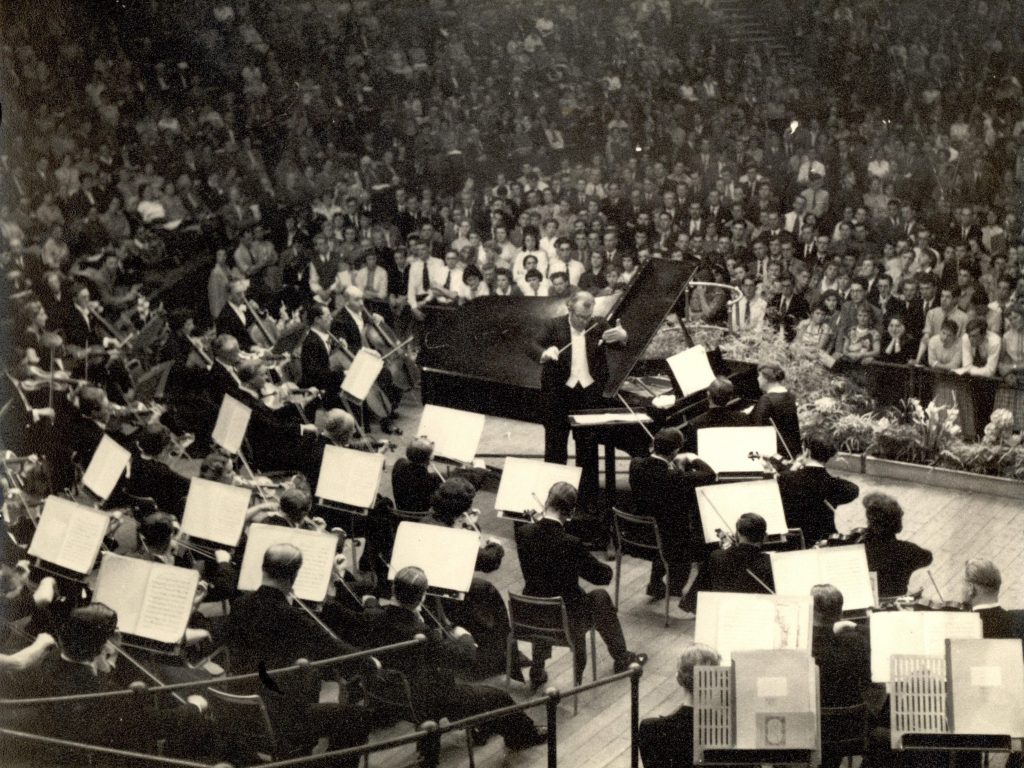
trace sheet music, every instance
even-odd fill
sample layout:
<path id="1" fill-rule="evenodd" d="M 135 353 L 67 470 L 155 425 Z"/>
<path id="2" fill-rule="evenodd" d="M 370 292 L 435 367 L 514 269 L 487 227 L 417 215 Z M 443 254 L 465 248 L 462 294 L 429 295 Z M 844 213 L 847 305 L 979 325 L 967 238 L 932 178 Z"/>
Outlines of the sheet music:
<path id="1" fill-rule="evenodd" d="M 91 458 L 82 480 L 83 484 L 99 498 L 105 501 L 110 496 L 129 463 L 131 456 L 130 452 L 104 433 Z"/>
<path id="2" fill-rule="evenodd" d="M 472 579 L 479 547 L 479 536 L 477 532 L 421 523 L 402 521 L 398 527 L 387 579 L 393 580 L 398 571 L 407 566 L 417 566 L 425 571 L 430 588 L 448 590 L 464 594 L 469 590 Z"/>
<path id="3" fill-rule="evenodd" d="M 259 588 L 262 578 L 262 566 L 264 553 L 272 545 L 286 543 L 294 545 L 302 552 L 303 560 L 293 590 L 297 598 L 314 602 L 322 602 L 326 596 L 331 579 L 339 535 L 312 531 L 261 524 L 252 524 L 248 530 L 248 536 L 238 581 L 238 590 L 243 591 L 254 591 Z"/>
<path id="4" fill-rule="evenodd" d="M 739 650 L 772 650 L 779 649 L 810 650 L 812 602 L 811 596 L 788 596 L 761 594 L 714 592 L 699 592 L 697 598 L 697 611 L 694 640 L 711 646 L 719 652 L 725 665 L 730 664 L 732 652 Z"/>
<path id="5" fill-rule="evenodd" d="M 383 369 L 384 363 L 380 355 L 364 347 L 356 354 L 350 367 L 346 372 L 342 385 L 342 391 L 350 395 L 359 402 L 365 401 Z"/>
<path id="6" fill-rule="evenodd" d="M 705 348 L 701 345 L 697 345 L 669 357 L 666 361 L 674 378 L 681 390 L 684 397 L 706 390 L 715 379 L 715 375 L 710 365 Z"/>
<path id="7" fill-rule="evenodd" d="M 841 547 L 833 547 L 786 552 L 770 552 L 776 594 L 806 595 L 817 584 L 832 584 L 844 595 L 844 610 L 861 610 L 875 606 L 864 545 L 850 545 Z"/>
<path id="8" fill-rule="evenodd" d="M 494 509 L 500 512 L 521 513 L 529 511 L 541 511 L 551 487 L 557 482 L 564 481 L 578 489 L 582 471 L 580 467 L 549 463 L 534 459 L 508 457 L 505 462 L 495 500 Z"/>
<path id="9" fill-rule="evenodd" d="M 871 657 L 871 676 L 874 683 L 890 683 L 890 660 L 893 655 L 928 655 L 945 656 L 945 639 L 977 639 L 982 637 L 980 616 L 975 612 L 947 611 L 882 611 L 872 613 L 869 618 Z"/>
<path id="10" fill-rule="evenodd" d="M 385 461 L 384 455 L 335 446 L 325 446 L 315 496 L 325 500 L 362 509 L 370 509 L 375 505 Z"/>
<path id="11" fill-rule="evenodd" d="M 737 518 L 747 512 L 756 512 L 767 521 L 767 535 L 784 535 L 788 530 L 781 495 L 777 480 L 773 479 L 716 484 L 696 487 L 696 494 L 705 543 L 718 543 L 716 527 L 728 532 L 734 531 Z"/>
<path id="12" fill-rule="evenodd" d="M 83 575 L 91 571 L 108 528 L 109 518 L 106 514 L 57 496 L 50 496 L 45 500 L 44 507 L 27 554 L 42 560 Z"/>
<path id="13" fill-rule="evenodd" d="M 475 457 L 485 424 L 485 415 L 428 404 L 424 407 L 416 435 L 426 437 L 434 443 L 434 451 L 436 456 L 463 463 L 471 463 Z"/>
<path id="14" fill-rule="evenodd" d="M 697 430 L 698 455 L 718 473 L 764 474 L 764 468 L 760 460 L 748 458 L 748 454 L 754 452 L 766 457 L 776 454 L 776 435 L 772 426 L 758 426 L 756 427 L 716 427 Z"/>
<path id="15" fill-rule="evenodd" d="M 232 455 L 237 455 L 240 451 L 252 413 L 252 409 L 226 393 L 222 401 L 212 435 L 213 441 Z"/>
<path id="16" fill-rule="evenodd" d="M 242 533 L 251 495 L 251 489 L 226 484 L 193 476 L 190 481 L 190 485 L 181 525 L 182 532 L 190 536 L 232 547 L 237 545 Z"/>
<path id="17" fill-rule="evenodd" d="M 94 593 L 94 600 L 105 604 L 117 612 L 118 628 L 122 632 L 170 644 L 179 642 L 185 633 L 199 580 L 199 574 L 196 570 L 105 553 L 100 566 Z"/>

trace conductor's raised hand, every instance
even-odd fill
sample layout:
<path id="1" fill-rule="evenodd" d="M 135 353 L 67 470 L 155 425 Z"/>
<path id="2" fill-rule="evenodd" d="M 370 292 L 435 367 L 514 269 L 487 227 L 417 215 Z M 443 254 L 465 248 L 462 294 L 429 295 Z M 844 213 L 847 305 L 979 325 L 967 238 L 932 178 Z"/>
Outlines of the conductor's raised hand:
<path id="1" fill-rule="evenodd" d="M 555 346 L 550 346 L 542 352 L 540 359 L 541 362 L 556 362 L 559 357 L 559 349 Z"/>
<path id="2" fill-rule="evenodd" d="M 608 345 L 624 344 L 628 338 L 627 330 L 621 324 L 621 320 L 617 320 L 615 325 L 604 331 L 602 335 L 602 341 Z"/>

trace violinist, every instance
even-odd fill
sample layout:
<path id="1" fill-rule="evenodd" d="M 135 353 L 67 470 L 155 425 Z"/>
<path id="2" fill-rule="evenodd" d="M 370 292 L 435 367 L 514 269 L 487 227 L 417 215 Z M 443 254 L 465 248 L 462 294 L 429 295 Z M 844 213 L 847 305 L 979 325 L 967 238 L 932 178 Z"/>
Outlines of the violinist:
<path id="1" fill-rule="evenodd" d="M 964 604 L 971 610 L 978 613 L 981 619 L 983 638 L 1020 638 L 1020 633 L 1010 613 L 999 604 L 999 597 L 1002 581 L 1000 570 L 990 561 L 982 559 L 969 559 L 965 564 L 962 595 Z"/>
<path id="2" fill-rule="evenodd" d="M 400 570 L 395 577 L 393 589 L 394 604 L 380 609 L 368 609 L 365 618 L 376 644 L 408 641 L 418 634 L 425 634 L 428 642 L 399 654 L 392 654 L 384 660 L 388 667 L 402 672 L 409 682 L 413 706 L 423 716 L 438 720 L 443 717 L 453 720 L 513 705 L 512 698 L 503 690 L 489 686 L 459 682 L 456 675 L 472 667 L 476 654 L 474 636 L 464 628 L 457 626 L 446 635 L 428 627 L 423 618 L 423 609 L 428 587 L 427 575 L 419 568 L 410 566 Z M 523 750 L 543 743 L 547 735 L 546 728 L 536 726 L 527 713 L 519 711 L 491 720 L 477 729 L 476 736 L 485 740 L 492 733 L 501 735 L 510 750 Z M 436 768 L 440 759 L 440 738 L 435 735 L 420 740 L 421 767 Z"/>
<path id="3" fill-rule="evenodd" d="M 714 471 L 694 454 L 682 454 L 683 436 L 678 429 L 666 428 L 658 431 L 654 438 L 651 456 L 644 458 L 634 458 L 630 463 L 629 479 L 637 514 L 654 517 L 665 549 L 665 554 L 668 565 L 668 593 L 677 596 L 682 596 L 699 545 L 695 533 L 701 528 L 693 525 L 697 515 L 695 486 L 713 483 L 715 476 Z M 664 565 L 659 557 L 652 561 L 650 580 L 645 593 L 653 599 L 660 599 L 665 596 Z"/>
<path id="4" fill-rule="evenodd" d="M 429 509 L 433 495 L 444 480 L 429 466 L 433 456 L 434 444 L 425 437 L 416 437 L 406 446 L 406 455 L 395 462 L 391 476 L 393 498 L 398 510 L 415 512 Z"/>
<path id="5" fill-rule="evenodd" d="M 190 486 L 189 480 L 166 464 L 164 460 L 165 453 L 171 442 L 170 432 L 163 424 L 156 422 L 143 426 L 137 434 L 136 443 L 137 453 L 132 459 L 126 483 L 125 490 L 133 496 L 152 498 L 158 509 L 170 513 L 180 520 L 183 515 L 185 502 Z"/>
<path id="6" fill-rule="evenodd" d="M 316 660 L 346 654 L 355 650 L 352 646 L 331 636 L 294 602 L 293 587 L 303 561 L 301 550 L 290 544 L 280 543 L 269 547 L 263 556 L 261 585 L 255 592 L 246 594 L 233 602 L 231 612 L 211 631 L 215 642 L 229 648 L 230 674 L 253 673 L 262 665 L 269 670 L 294 664 L 298 659 Z M 327 736 L 330 750 L 365 744 L 370 727 L 364 709 L 349 705 L 319 703 L 321 669 L 305 669 L 289 674 L 271 675 L 275 687 L 266 686 L 259 680 L 237 683 L 231 687 L 232 692 L 242 694 L 259 693 L 266 705 L 270 719 L 287 753 L 309 750 L 321 736 Z M 357 766 L 358 757 L 342 761 L 343 766 Z"/>
<path id="7" fill-rule="evenodd" d="M 151 698 L 144 699 L 145 705 L 134 697 L 106 698 L 76 702 L 69 711 L 67 703 L 31 708 L 32 720 L 24 729 L 63 739 L 137 751 L 146 751 L 153 739 L 165 739 L 164 754 L 196 758 L 217 753 L 218 737 L 211 723 L 202 716 L 208 706 L 204 697 L 193 693 L 182 705 L 157 708 L 151 706 Z M 50 653 L 40 666 L 13 680 L 29 696 L 59 696 L 120 690 L 124 687 L 116 678 L 116 658 L 110 645 L 116 637 L 117 614 L 105 604 L 94 603 L 73 609 L 58 633 L 59 653 Z"/>
<path id="8" fill-rule="evenodd" d="M 216 318 L 216 329 L 219 334 L 226 334 L 236 338 L 242 350 L 247 352 L 252 349 L 253 341 L 248 328 L 254 321 L 247 302 L 246 293 L 249 282 L 245 279 L 235 279 L 230 282 L 226 304 Z"/>
<path id="9" fill-rule="evenodd" d="M 98 348 L 102 348 L 103 337 L 101 328 L 90 310 L 91 298 L 89 288 L 81 283 L 76 283 L 71 288 L 72 305 L 59 322 L 64 340 L 75 359 L 83 361 Z"/>
<path id="10" fill-rule="evenodd" d="M 735 592 L 762 594 L 774 589 L 770 557 L 760 549 L 766 536 L 767 524 L 763 517 L 755 513 L 747 512 L 738 517 L 735 526 L 735 543 L 712 552 L 681 606 L 685 610 L 693 610 L 696 606 L 696 594 L 702 591 Z"/>
<path id="11" fill-rule="evenodd" d="M 879 598 L 893 597 L 906 594 L 910 576 L 914 571 L 929 566 L 932 561 L 932 552 L 911 542 L 897 539 L 896 535 L 902 531 L 903 510 L 896 499 L 881 493 L 870 493 L 863 500 L 867 521 L 867 528 L 862 539 L 865 546 L 869 570 L 878 573 Z"/>
<path id="12" fill-rule="evenodd" d="M 829 433 L 818 430 L 804 435 L 804 454 L 787 469 L 779 473 L 778 482 L 788 527 L 802 529 L 805 542 L 809 545 L 827 538 L 836 532 L 834 508 L 853 501 L 859 496 L 859 487 L 854 483 L 830 474 L 824 465 L 837 453 Z"/>
<path id="13" fill-rule="evenodd" d="M 481 679 L 502 673 L 506 667 L 507 642 L 510 631 L 507 607 L 501 594 L 489 580 L 474 576 L 464 601 L 445 601 L 440 612 L 455 624 L 466 628 L 473 636 L 478 646 L 477 657 L 472 667 L 474 676 Z M 472 508 L 476 490 L 472 483 L 462 477 L 453 477 L 446 480 L 433 495 L 431 507 L 432 516 L 423 521 L 445 527 L 467 529 L 479 532 L 478 522 L 479 511 Z M 504 547 L 495 539 L 482 536 L 474 570 L 483 573 L 492 573 L 499 568 L 504 557 Z M 513 664 L 513 679 L 522 681 L 521 666 L 530 663 L 522 656 L 522 664 Z"/>
<path id="14" fill-rule="evenodd" d="M 237 373 L 240 384 L 237 396 L 242 403 L 252 409 L 252 415 L 246 435 L 251 449 L 253 465 L 262 471 L 291 470 L 301 469 L 304 465 L 304 456 L 310 444 L 301 440 L 306 436 L 314 434 L 318 431 L 314 424 L 305 423 L 293 409 L 273 410 L 264 403 L 262 391 L 267 382 L 266 368 L 261 362 L 247 361 L 239 365 Z"/>
<path id="15" fill-rule="evenodd" d="M 784 386 L 785 373 L 781 367 L 774 363 L 765 363 L 758 366 L 758 384 L 763 393 L 757 402 L 751 415 L 751 424 L 756 425 L 774 425 L 777 433 L 778 452 L 782 455 L 795 456 L 800 450 L 801 441 L 799 423 L 795 396 Z"/>
<path id="16" fill-rule="evenodd" d="M 241 348 L 237 339 L 229 334 L 222 334 L 216 336 L 211 343 L 211 351 L 213 358 L 213 363 L 207 375 L 208 395 L 214 407 L 219 408 L 224 394 L 236 395 L 241 384 L 236 369 L 240 361 Z"/>

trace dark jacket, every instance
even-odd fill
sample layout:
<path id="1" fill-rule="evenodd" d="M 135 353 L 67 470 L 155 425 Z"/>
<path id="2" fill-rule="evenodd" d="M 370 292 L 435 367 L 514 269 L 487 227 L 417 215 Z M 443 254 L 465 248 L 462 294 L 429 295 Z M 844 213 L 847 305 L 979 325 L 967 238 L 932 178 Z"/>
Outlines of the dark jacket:
<path id="1" fill-rule="evenodd" d="M 752 577 L 751 572 L 768 587 L 774 589 L 770 557 L 754 544 L 740 543 L 726 549 L 719 549 L 712 552 L 705 567 L 701 572 L 703 590 L 709 591 L 766 594 L 765 588 Z"/>
<path id="2" fill-rule="evenodd" d="M 561 524 L 553 520 L 543 519 L 538 522 L 522 526 L 516 536 L 520 563 L 525 582 L 523 593 L 529 596 L 552 597 L 560 595 L 565 601 L 569 611 L 583 607 L 585 592 L 578 582 L 582 579 L 596 585 L 610 584 L 613 573 L 611 567 L 598 561 L 583 545 L 580 539 L 567 533 Z"/>
<path id="3" fill-rule="evenodd" d="M 643 768 L 691 768 L 693 764 L 693 708 L 689 706 L 682 706 L 672 714 L 660 717 L 645 718 L 640 722 L 638 739 Z"/>
<path id="4" fill-rule="evenodd" d="M 406 458 L 402 457 L 396 461 L 392 470 L 392 490 L 396 508 L 403 511 L 425 511 L 430 508 L 432 495 L 442 483 L 442 479 L 427 466 L 412 463 Z"/>
<path id="5" fill-rule="evenodd" d="M 932 552 L 908 541 L 902 541 L 895 538 L 883 538 L 867 536 L 864 541 L 869 571 L 875 571 L 878 576 L 879 597 L 899 596 L 906 594 L 910 576 L 916 570 L 930 565 L 932 561 Z"/>
<path id="6" fill-rule="evenodd" d="M 803 531 L 805 543 L 808 547 L 832 534 L 837 532 L 833 508 L 853 501 L 859 496 L 859 487 L 852 482 L 832 476 L 824 467 L 811 466 L 792 471 L 781 472 L 778 481 L 788 528 L 799 528 Z"/>
<path id="7" fill-rule="evenodd" d="M 630 465 L 629 481 L 637 514 L 652 517 L 656 520 L 668 560 L 673 560 L 672 553 L 686 551 L 689 545 L 698 539 L 694 531 L 697 513 L 697 505 L 694 487 L 714 482 L 715 473 L 705 462 L 699 461 L 686 472 L 660 458 L 652 455 L 648 457 L 633 459 Z"/>
<path id="8" fill-rule="evenodd" d="M 229 304 L 226 303 L 215 321 L 216 330 L 218 334 L 229 334 L 237 340 L 242 350 L 247 351 L 252 348 L 252 340 L 247 326 L 243 324 Z M 247 312 L 246 317 L 252 322 L 251 312 Z"/>
<path id="9" fill-rule="evenodd" d="M 1005 639 L 1018 637 L 1012 616 L 1008 611 L 1000 606 L 981 609 L 976 611 L 981 617 L 983 638 L 990 639 Z"/>
<path id="10" fill-rule="evenodd" d="M 126 482 L 126 490 L 134 496 L 151 497 L 161 511 L 170 513 L 181 519 L 184 512 L 185 502 L 190 486 L 189 480 L 184 476 L 176 472 L 163 462 L 136 455 L 131 461 L 130 472 Z"/>
<path id="11" fill-rule="evenodd" d="M 688 452 L 697 452 L 697 430 L 706 428 L 727 427 L 744 427 L 750 425 L 750 419 L 748 415 L 740 411 L 734 411 L 725 407 L 711 406 L 707 411 L 697 416 L 688 422 L 684 434 L 685 443 L 684 450 Z"/>

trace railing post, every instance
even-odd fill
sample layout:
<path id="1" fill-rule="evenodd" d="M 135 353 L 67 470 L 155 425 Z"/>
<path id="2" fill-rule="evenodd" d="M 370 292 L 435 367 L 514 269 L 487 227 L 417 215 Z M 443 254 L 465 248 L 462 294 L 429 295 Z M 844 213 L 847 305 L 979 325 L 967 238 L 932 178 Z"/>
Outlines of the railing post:
<path id="1" fill-rule="evenodd" d="M 561 697 L 559 690 L 555 687 L 549 687 L 544 691 L 547 698 L 546 706 L 548 731 L 547 736 L 548 760 L 548 768 L 557 768 L 557 707 Z"/>
<path id="2" fill-rule="evenodd" d="M 630 694 L 631 698 L 630 717 L 631 745 L 630 749 L 631 755 L 631 768 L 639 768 L 639 683 L 643 670 L 641 665 L 635 662 L 630 665 Z"/>

